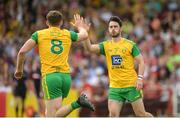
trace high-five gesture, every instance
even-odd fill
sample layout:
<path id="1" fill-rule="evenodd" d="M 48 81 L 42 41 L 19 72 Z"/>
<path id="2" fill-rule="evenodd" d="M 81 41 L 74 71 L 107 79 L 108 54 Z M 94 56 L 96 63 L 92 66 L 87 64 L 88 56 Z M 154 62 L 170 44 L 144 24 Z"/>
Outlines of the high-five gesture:
<path id="1" fill-rule="evenodd" d="M 79 14 L 75 14 L 74 17 L 74 24 L 73 25 L 78 28 L 83 27 L 83 22 L 84 24 L 83 16 L 82 18 Z"/>
<path id="2" fill-rule="evenodd" d="M 78 14 L 75 14 L 74 17 L 74 23 L 71 24 L 77 28 L 83 28 L 87 31 L 89 31 L 90 27 L 90 23 L 87 23 L 89 22 Z"/>
<path id="3" fill-rule="evenodd" d="M 88 31 L 90 30 L 91 23 L 88 22 L 87 19 L 84 19 L 84 23 L 83 28 L 87 29 L 85 30 Z"/>
<path id="4" fill-rule="evenodd" d="M 81 39 L 83 40 L 88 38 L 88 32 L 87 34 L 88 29 L 86 25 L 87 25 L 85 22 L 84 18 L 79 15 L 80 14 L 75 14 L 74 17 L 74 23 L 71 23 L 73 26 L 77 28 L 79 32 L 82 31 L 80 32 L 82 33 L 78 33 L 78 35 L 80 38 L 80 40 L 77 41 L 81 41 Z"/>

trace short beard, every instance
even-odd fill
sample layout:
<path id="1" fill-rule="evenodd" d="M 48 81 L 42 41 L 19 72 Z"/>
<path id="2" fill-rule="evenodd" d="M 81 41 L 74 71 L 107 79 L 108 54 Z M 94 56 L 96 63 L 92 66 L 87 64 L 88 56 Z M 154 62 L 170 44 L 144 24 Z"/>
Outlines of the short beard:
<path id="1" fill-rule="evenodd" d="M 115 38 L 119 37 L 120 33 L 119 33 L 115 35 L 110 35 L 113 37 L 111 38 Z"/>

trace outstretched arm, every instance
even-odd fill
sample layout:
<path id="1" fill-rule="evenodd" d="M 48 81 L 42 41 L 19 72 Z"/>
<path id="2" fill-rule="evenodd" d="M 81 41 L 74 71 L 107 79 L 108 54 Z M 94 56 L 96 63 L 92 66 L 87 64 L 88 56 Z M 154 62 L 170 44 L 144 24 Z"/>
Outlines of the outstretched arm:
<path id="1" fill-rule="evenodd" d="M 14 75 L 16 79 L 21 79 L 23 74 L 23 67 L 25 59 L 25 54 L 30 51 L 34 46 L 35 48 L 36 42 L 34 40 L 30 39 L 29 40 L 25 42 L 25 43 L 18 53 L 17 57 L 17 61 L 16 70 Z"/>
<path id="2" fill-rule="evenodd" d="M 84 18 L 79 15 L 80 14 L 75 14 L 74 17 L 74 22 L 75 20 L 74 25 L 72 22 L 72 25 L 76 27 L 79 31 L 78 36 L 79 37 L 78 41 L 80 41 L 86 39 L 85 42 L 85 49 L 86 47 L 88 51 L 95 53 L 100 53 L 100 49 L 98 44 L 91 44 L 90 40 L 88 38 L 88 32 L 90 28 L 90 23 L 87 22 L 86 19 L 82 19 Z"/>
<path id="3" fill-rule="evenodd" d="M 84 21 L 83 16 L 82 18 L 79 14 L 75 14 L 74 17 L 74 25 L 72 22 L 72 25 L 76 27 L 78 31 L 77 35 L 78 33 L 78 41 L 80 41 L 84 40 L 88 38 L 88 34 L 86 29 L 84 27 Z"/>
<path id="4" fill-rule="evenodd" d="M 85 48 L 90 52 L 99 54 L 100 52 L 100 48 L 98 44 L 91 44 L 90 40 L 88 39 L 84 41 L 85 43 Z"/>
<path id="5" fill-rule="evenodd" d="M 90 52 L 99 54 L 100 52 L 100 48 L 98 44 L 91 44 L 91 42 L 89 38 L 83 42 L 85 42 L 85 48 Z M 86 29 L 87 33 L 90 29 L 90 25 L 91 27 L 90 22 L 89 24 L 85 18 L 84 23 L 83 27 Z"/>

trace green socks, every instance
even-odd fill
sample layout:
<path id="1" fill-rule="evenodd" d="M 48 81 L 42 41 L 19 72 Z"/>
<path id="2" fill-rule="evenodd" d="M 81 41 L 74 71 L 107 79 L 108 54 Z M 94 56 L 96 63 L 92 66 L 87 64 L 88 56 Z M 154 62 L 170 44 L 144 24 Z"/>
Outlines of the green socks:
<path id="1" fill-rule="evenodd" d="M 72 101 L 71 106 L 73 110 L 81 107 L 80 106 L 76 101 L 74 102 L 73 103 Z"/>

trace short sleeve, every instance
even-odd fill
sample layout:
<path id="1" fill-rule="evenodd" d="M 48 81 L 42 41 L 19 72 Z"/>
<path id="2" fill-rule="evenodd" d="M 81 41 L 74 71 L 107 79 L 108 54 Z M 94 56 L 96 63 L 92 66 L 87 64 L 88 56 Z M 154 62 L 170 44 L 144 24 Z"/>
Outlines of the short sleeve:
<path id="1" fill-rule="evenodd" d="M 31 39 L 33 39 L 37 44 L 38 40 L 38 34 L 39 33 L 35 32 L 31 35 Z"/>
<path id="2" fill-rule="evenodd" d="M 140 51 L 136 44 L 134 44 L 132 49 L 132 53 L 133 57 L 138 56 L 140 53 Z"/>
<path id="3" fill-rule="evenodd" d="M 104 46 L 103 42 L 101 42 L 100 44 L 99 42 L 100 54 L 105 55 Z"/>
<path id="4" fill-rule="evenodd" d="M 78 34 L 76 32 L 72 31 L 70 31 L 71 40 L 74 42 L 77 41 L 78 37 Z"/>

